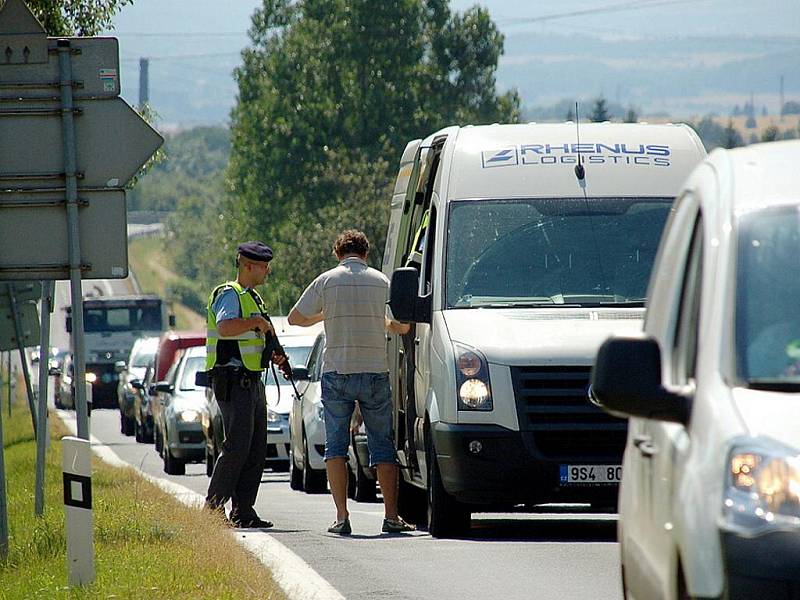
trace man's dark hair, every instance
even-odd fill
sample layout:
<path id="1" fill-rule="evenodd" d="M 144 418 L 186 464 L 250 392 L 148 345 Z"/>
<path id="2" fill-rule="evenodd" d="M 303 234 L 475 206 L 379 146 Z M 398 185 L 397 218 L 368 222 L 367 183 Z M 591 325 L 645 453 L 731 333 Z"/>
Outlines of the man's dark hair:
<path id="1" fill-rule="evenodd" d="M 349 254 L 356 254 L 362 257 L 366 257 L 369 251 L 369 242 L 366 236 L 363 232 L 354 229 L 350 229 L 341 233 L 336 240 L 333 247 L 335 253 L 339 258 Z"/>

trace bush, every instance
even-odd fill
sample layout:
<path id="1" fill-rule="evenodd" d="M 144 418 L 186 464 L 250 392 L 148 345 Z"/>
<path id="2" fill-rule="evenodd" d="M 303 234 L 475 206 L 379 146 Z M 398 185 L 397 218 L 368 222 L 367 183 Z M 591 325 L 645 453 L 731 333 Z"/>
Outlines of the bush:
<path id="1" fill-rule="evenodd" d="M 191 282 L 183 278 L 174 280 L 167 284 L 165 292 L 167 300 L 181 303 L 202 315 L 206 314 L 206 299 L 202 291 Z"/>

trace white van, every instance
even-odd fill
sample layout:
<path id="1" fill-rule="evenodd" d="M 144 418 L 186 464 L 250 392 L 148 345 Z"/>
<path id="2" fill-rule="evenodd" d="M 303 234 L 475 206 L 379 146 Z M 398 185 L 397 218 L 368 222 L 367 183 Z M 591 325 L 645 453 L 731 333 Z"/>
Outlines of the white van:
<path id="1" fill-rule="evenodd" d="M 429 531 L 435 536 L 456 535 L 468 529 L 472 511 L 501 510 L 517 504 L 589 503 L 601 509 L 615 508 L 627 425 L 587 402 L 590 369 L 599 344 L 611 334 L 641 330 L 647 282 L 661 232 L 680 184 L 706 153 L 695 132 L 683 125 L 585 124 L 564 123 L 451 127 L 409 144 L 404 152 L 393 200 L 383 271 L 392 278 L 390 306 L 395 318 L 416 323 L 410 334 L 389 338 L 389 362 L 395 401 L 398 458 L 403 466 L 399 505 L 405 518 L 424 523 L 426 504 Z"/>

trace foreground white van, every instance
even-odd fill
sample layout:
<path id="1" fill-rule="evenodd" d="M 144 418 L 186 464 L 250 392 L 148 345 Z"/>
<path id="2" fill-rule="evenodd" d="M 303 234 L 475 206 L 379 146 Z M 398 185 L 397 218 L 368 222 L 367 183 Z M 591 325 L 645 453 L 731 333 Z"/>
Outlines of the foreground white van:
<path id="1" fill-rule="evenodd" d="M 800 596 L 800 296 L 800 202 L 794 169 L 800 158 L 800 141 L 786 141 L 713 152 L 689 178 L 665 229 L 649 290 L 650 296 L 643 334 L 608 339 L 600 348 L 593 375 L 593 397 L 608 410 L 631 417 L 620 495 L 618 530 L 625 596 L 629 600 L 700 598 L 734 600 L 795 600 Z"/>
<path id="2" fill-rule="evenodd" d="M 403 468 L 399 504 L 405 518 L 427 522 L 432 536 L 458 535 L 469 527 L 471 512 L 502 509 L 518 504 L 589 503 L 601 509 L 615 508 L 627 423 L 607 415 L 586 400 L 591 364 L 599 344 L 611 334 L 641 330 L 646 288 L 661 232 L 680 185 L 706 152 L 693 130 L 681 125 L 585 124 L 567 123 L 450 127 L 406 146 L 395 187 L 383 269 L 392 279 L 390 306 L 396 318 L 416 323 L 409 335 L 389 337 L 389 360 L 396 407 L 397 450 Z"/>

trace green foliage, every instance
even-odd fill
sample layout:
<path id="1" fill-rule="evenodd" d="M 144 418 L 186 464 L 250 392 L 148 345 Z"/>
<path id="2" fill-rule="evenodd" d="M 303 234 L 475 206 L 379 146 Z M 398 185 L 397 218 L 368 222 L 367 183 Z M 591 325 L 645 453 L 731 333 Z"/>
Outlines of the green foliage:
<path id="1" fill-rule="evenodd" d="M 391 170 L 406 142 L 453 123 L 515 122 L 519 117 L 519 98 L 515 91 L 497 95 L 495 81 L 496 63 L 503 50 L 503 38 L 485 10 L 476 6 L 459 15 L 451 13 L 445 0 L 265 0 L 254 16 L 250 35 L 253 45 L 243 53 L 243 64 L 235 73 L 239 88 L 238 104 L 232 112 L 232 148 L 229 176 L 232 194 L 222 201 L 222 237 L 214 248 L 217 258 L 232 259 L 231 250 L 243 239 L 261 239 L 276 248 L 275 273 L 266 296 L 285 299 L 303 288 L 322 267 L 330 265 L 330 247 L 338 229 L 356 226 L 368 231 L 374 247 L 373 259 L 378 262 L 387 223 Z"/>
<path id="2" fill-rule="evenodd" d="M 606 105 L 607 102 L 606 99 L 601 96 L 596 98 L 594 102 L 591 116 L 591 120 L 595 122 L 604 122 L 609 120 L 609 116 L 608 109 Z"/>
<path id="3" fill-rule="evenodd" d="M 177 301 L 198 313 L 202 315 L 206 310 L 206 301 L 204 298 L 204 291 L 191 281 L 183 278 L 169 282 L 166 287 L 166 297 L 168 301 Z"/>
<path id="4" fill-rule="evenodd" d="M 705 116 L 697 124 L 689 123 L 695 130 L 702 141 L 707 151 L 711 150 L 718 147 L 729 148 L 734 148 L 744 144 L 741 134 L 734 128 L 732 120 L 729 120 L 727 127 L 724 127 L 718 123 L 710 116 Z"/>
<path id="5" fill-rule="evenodd" d="M 770 125 L 762 132 L 761 139 L 762 142 L 770 142 L 777 141 L 781 136 L 780 131 L 778 127 L 774 125 Z"/>
<path id="6" fill-rule="evenodd" d="M 726 127 L 724 131 L 724 137 L 722 145 L 725 148 L 730 149 L 742 146 L 744 143 L 742 136 L 734 126 L 732 119 L 729 119 Z"/>
<path id="7" fill-rule="evenodd" d="M 49 36 L 92 36 L 111 26 L 112 18 L 123 6 L 133 4 L 133 0 L 26 0 L 27 5 L 42 24 Z"/>

